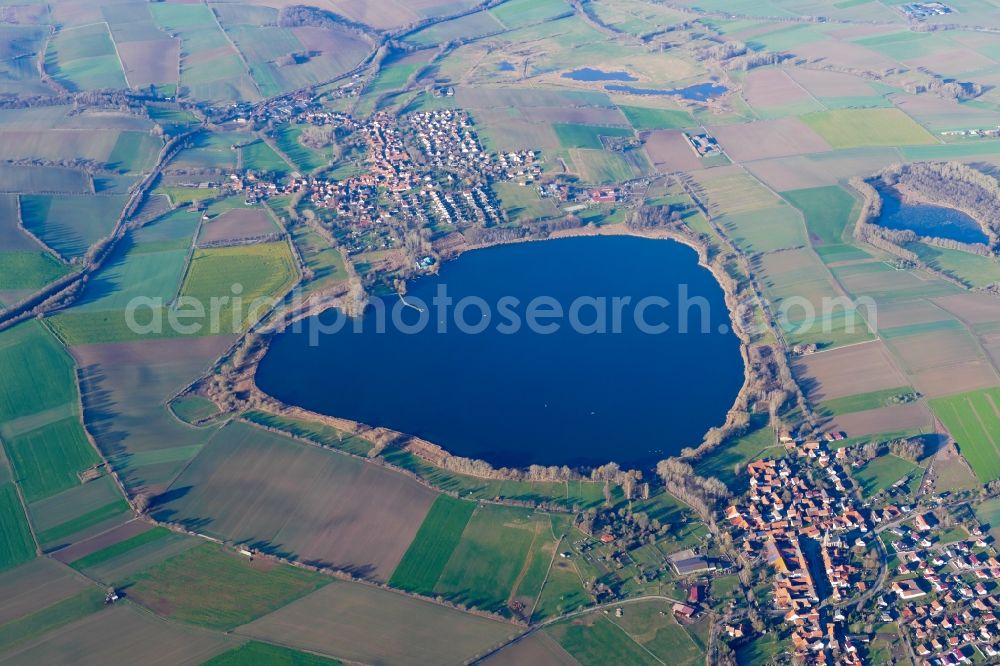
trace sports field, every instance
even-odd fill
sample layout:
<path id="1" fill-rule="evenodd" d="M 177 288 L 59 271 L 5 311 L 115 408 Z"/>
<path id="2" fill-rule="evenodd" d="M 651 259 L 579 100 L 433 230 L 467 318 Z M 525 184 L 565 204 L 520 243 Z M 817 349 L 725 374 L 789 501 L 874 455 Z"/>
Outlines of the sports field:
<path id="1" fill-rule="evenodd" d="M 994 388 L 933 399 L 930 402 L 931 409 L 956 441 L 962 454 L 970 464 L 980 482 L 984 484 L 996 479 L 1000 478 L 1000 389 Z"/>

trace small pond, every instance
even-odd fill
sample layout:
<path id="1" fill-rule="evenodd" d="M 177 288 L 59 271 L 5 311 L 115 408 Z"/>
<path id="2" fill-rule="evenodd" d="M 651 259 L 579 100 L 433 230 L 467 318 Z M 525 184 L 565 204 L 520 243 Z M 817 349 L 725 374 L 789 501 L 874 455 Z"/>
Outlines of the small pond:
<path id="1" fill-rule="evenodd" d="M 589 82 L 602 81 L 622 81 L 626 82 L 639 80 L 627 71 L 604 71 L 597 69 L 586 67 L 563 73 L 561 77 L 579 81 L 585 81 Z"/>
<path id="2" fill-rule="evenodd" d="M 722 95 L 728 90 L 725 86 L 711 82 L 681 88 L 669 89 L 661 89 L 639 88 L 631 86 L 618 84 L 612 84 L 605 86 L 605 90 L 645 96 L 678 96 L 688 100 L 697 101 L 705 101 Z"/>
<path id="3" fill-rule="evenodd" d="M 891 191 L 882 190 L 882 211 L 877 223 L 887 228 L 898 230 L 911 230 L 921 236 L 947 239 L 969 244 L 989 244 L 989 239 L 975 220 L 963 212 L 950 208 L 926 204 L 917 204 L 905 203 L 899 195 Z"/>

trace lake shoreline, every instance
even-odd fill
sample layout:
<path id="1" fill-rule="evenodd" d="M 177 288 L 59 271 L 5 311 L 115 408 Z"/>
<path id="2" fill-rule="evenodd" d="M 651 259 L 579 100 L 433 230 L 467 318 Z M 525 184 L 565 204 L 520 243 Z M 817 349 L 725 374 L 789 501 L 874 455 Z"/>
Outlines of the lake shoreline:
<path id="1" fill-rule="evenodd" d="M 276 414 L 318 422 L 366 439 L 373 444 L 375 455 L 389 445 L 409 451 L 427 463 L 446 470 L 487 479 L 511 479 L 526 478 L 528 467 L 496 467 L 486 462 L 490 469 L 471 474 L 461 462 L 479 460 L 454 455 L 444 447 L 413 435 L 347 418 L 332 416 L 287 403 L 261 390 L 256 381 L 258 366 L 269 350 L 272 337 L 296 321 L 319 314 L 335 307 L 343 308 L 347 290 L 340 287 L 294 313 L 288 313 L 279 321 L 266 324 L 252 336 L 246 336 L 233 348 L 242 358 L 236 370 L 230 393 L 241 401 L 263 407 Z M 737 301 L 729 280 L 721 279 L 717 267 L 707 261 L 709 245 L 695 237 L 672 229 L 632 230 L 622 223 L 603 227 L 591 226 L 557 231 L 545 237 L 523 238 L 465 246 L 448 255 L 448 262 L 468 252 L 507 245 L 580 237 L 613 236 L 673 241 L 693 249 L 697 255 L 697 265 L 709 271 L 723 293 L 731 331 L 736 335 L 743 364 L 743 381 L 724 418 L 722 426 L 729 425 L 734 410 L 746 403 L 746 395 L 754 379 L 749 355 L 750 335 L 739 324 L 736 317 Z M 200 393 L 208 378 L 203 378 L 177 395 Z M 573 468 L 572 479 L 588 478 L 579 472 L 589 466 Z"/>
<path id="2" fill-rule="evenodd" d="M 995 232 L 987 221 L 970 209 L 948 202 L 935 199 L 903 184 L 897 184 L 888 189 L 898 197 L 902 203 L 908 205 L 922 205 L 953 210 L 965 215 L 973 220 L 991 243 L 995 243 L 998 239 Z"/>

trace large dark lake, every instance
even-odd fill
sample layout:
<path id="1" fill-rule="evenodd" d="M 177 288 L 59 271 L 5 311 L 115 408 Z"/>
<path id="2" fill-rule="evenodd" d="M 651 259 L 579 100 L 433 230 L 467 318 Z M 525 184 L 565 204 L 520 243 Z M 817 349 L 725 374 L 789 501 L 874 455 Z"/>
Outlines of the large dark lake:
<path id="1" fill-rule="evenodd" d="M 722 423 L 743 382 L 743 363 L 721 289 L 709 271 L 699 266 L 694 250 L 672 241 L 607 236 L 575 238 L 509 245 L 471 252 L 441 267 L 440 274 L 411 281 L 406 299 L 412 307 L 403 307 L 395 295 L 385 298 L 387 327 L 378 332 L 378 310 L 371 307 L 360 321 L 360 334 L 349 321 L 338 331 L 319 335 L 320 328 L 334 329 L 346 320 L 333 310 L 277 336 L 257 372 L 258 387 L 279 399 L 318 412 L 421 436 L 458 455 L 484 459 L 497 466 L 524 466 L 532 463 L 583 466 L 614 462 L 643 466 L 698 443 L 708 428 Z M 425 318 L 421 332 L 404 331 L 391 324 L 394 306 L 403 323 L 416 329 Z M 433 303 L 442 288 L 454 302 L 448 309 Z M 458 311 L 469 298 L 483 299 Z M 597 310 L 606 313 L 602 332 Z M 563 318 L 547 315 L 560 307 Z"/>

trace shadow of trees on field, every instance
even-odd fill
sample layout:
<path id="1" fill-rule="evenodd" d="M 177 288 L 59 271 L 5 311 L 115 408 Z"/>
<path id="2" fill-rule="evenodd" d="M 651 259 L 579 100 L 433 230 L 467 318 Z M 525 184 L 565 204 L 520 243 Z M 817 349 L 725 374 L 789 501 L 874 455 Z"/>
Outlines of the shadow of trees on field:
<path id="1" fill-rule="evenodd" d="M 116 421 L 120 414 L 112 392 L 106 388 L 107 376 L 105 371 L 98 363 L 79 368 L 80 387 L 84 413 L 84 421 L 106 458 L 116 458 L 125 454 L 126 450 L 123 444 L 128 432 L 118 429 Z M 121 467 L 120 463 L 114 467 Z"/>

